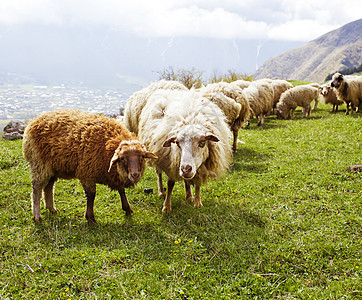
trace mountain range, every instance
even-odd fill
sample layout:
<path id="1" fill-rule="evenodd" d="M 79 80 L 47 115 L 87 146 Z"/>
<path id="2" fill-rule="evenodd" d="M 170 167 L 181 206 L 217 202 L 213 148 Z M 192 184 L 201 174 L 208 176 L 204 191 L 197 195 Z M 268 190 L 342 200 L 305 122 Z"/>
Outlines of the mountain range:
<path id="1" fill-rule="evenodd" d="M 278 78 L 310 81 L 323 83 L 327 75 L 348 68 L 352 68 L 361 65 L 362 61 L 362 19 L 360 19 L 345 25 L 340 28 L 327 33 L 316 39 L 304 45 L 288 51 L 267 60 L 254 74 L 254 78 Z"/>

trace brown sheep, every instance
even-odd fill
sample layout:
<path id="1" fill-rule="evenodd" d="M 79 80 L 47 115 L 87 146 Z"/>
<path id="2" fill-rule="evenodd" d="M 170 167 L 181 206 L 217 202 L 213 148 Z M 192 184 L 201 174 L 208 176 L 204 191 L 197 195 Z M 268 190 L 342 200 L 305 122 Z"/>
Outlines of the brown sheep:
<path id="1" fill-rule="evenodd" d="M 148 152 L 134 134 L 129 132 L 123 125 L 112 119 L 106 117 L 84 112 L 77 110 L 59 110 L 43 114 L 32 121 L 25 130 L 23 142 L 23 155 L 30 164 L 32 183 L 32 206 L 35 222 L 41 221 L 40 206 L 41 194 L 43 190 L 46 207 L 52 212 L 58 211 L 54 208 L 53 189 L 54 183 L 58 178 L 69 179 L 76 178 L 80 180 L 86 195 L 87 203 L 86 217 L 89 223 L 96 223 L 93 208 L 96 191 L 96 184 L 98 183 L 106 185 L 119 192 L 122 204 L 122 208 L 128 216 L 133 213 L 125 194 L 125 188 L 132 187 L 140 180 L 145 171 L 145 158 L 157 158 L 152 153 Z"/>

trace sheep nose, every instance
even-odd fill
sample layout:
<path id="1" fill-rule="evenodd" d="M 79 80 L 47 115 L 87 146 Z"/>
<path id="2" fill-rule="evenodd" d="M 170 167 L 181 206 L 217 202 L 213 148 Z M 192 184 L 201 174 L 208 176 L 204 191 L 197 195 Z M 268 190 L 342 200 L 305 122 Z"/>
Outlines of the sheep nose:
<path id="1" fill-rule="evenodd" d="M 181 170 L 183 177 L 187 177 L 185 178 L 191 177 L 192 167 L 191 165 L 187 165 L 185 166 L 181 166 Z"/>
<path id="2" fill-rule="evenodd" d="M 133 182 L 137 182 L 140 178 L 140 173 L 136 172 L 134 172 L 129 175 L 131 175 L 131 179 Z"/>

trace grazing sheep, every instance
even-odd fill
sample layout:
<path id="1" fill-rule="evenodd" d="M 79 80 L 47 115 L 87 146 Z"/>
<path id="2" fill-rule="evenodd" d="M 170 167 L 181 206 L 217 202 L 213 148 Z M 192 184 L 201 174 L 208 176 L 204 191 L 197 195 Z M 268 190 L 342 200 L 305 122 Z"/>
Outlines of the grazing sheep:
<path id="1" fill-rule="evenodd" d="M 155 91 L 160 89 L 169 90 L 188 90 L 184 85 L 176 81 L 161 80 L 151 84 L 145 88 L 141 90 L 134 93 L 128 100 L 125 106 L 124 111 L 124 121 L 126 128 L 137 135 L 138 131 L 139 118 L 141 114 L 142 110 L 146 104 L 148 99 Z"/>
<path id="2" fill-rule="evenodd" d="M 262 80 L 251 83 L 248 87 L 243 90 L 243 94 L 245 98 L 249 103 L 251 112 L 251 118 L 255 116 L 258 121 L 258 126 L 261 126 L 264 122 L 264 117 L 270 113 L 273 109 L 274 97 L 274 93 L 273 89 L 269 83 L 263 80 Z"/>
<path id="3" fill-rule="evenodd" d="M 317 83 L 310 83 L 308 84 L 307 85 L 307 86 L 311 86 L 316 88 L 319 89 L 320 89 L 320 85 Z M 315 101 L 314 106 L 312 109 L 312 110 L 316 110 L 318 105 L 319 101 Z"/>
<path id="4" fill-rule="evenodd" d="M 333 88 L 328 84 L 325 84 L 321 86 L 319 90 L 320 92 L 322 101 L 326 104 L 333 104 L 332 113 L 338 111 L 338 106 L 343 104 L 344 102 L 337 99 L 337 96 Z"/>
<path id="5" fill-rule="evenodd" d="M 140 116 L 139 131 L 139 137 L 146 147 L 159 158 L 151 162 L 158 173 L 165 172 L 168 177 L 167 184 L 167 194 L 162 208 L 162 213 L 171 212 L 171 194 L 176 181 L 184 180 L 187 199 L 193 200 L 195 207 L 202 206 L 200 195 L 200 187 L 211 177 L 218 177 L 226 171 L 231 161 L 230 135 L 224 115 L 218 106 L 194 91 L 170 90 L 159 90 L 150 97 Z M 164 196 L 164 190 L 159 176 L 159 194 Z M 192 196 L 191 185 L 195 185 L 195 197 Z"/>
<path id="6" fill-rule="evenodd" d="M 214 97 L 213 102 L 219 106 L 226 116 L 229 122 L 229 125 L 233 133 L 233 151 L 236 151 L 237 147 L 237 143 L 238 133 L 239 129 L 242 128 L 243 124 L 249 121 L 251 112 L 249 103 L 244 96 L 242 90 L 238 86 L 229 84 L 225 82 L 220 82 L 218 83 L 210 84 L 200 90 L 201 94 L 208 98 L 215 93 L 221 93 L 226 96 L 224 103 L 220 97 Z M 237 108 L 232 106 L 228 101 L 230 98 L 240 105 L 239 114 L 235 119 L 234 115 Z"/>
<path id="7" fill-rule="evenodd" d="M 23 142 L 23 155 L 30 164 L 32 183 L 32 207 L 35 221 L 41 220 L 40 207 L 41 192 L 44 193 L 46 207 L 52 212 L 56 212 L 53 197 L 53 185 L 58 178 L 69 179 L 76 178 L 80 180 L 86 195 L 87 203 L 86 217 L 89 223 L 96 223 L 93 208 L 97 183 L 103 184 L 119 192 L 123 208 L 128 216 L 133 213 L 125 194 L 125 188 L 134 186 L 141 178 L 145 171 L 145 158 L 157 158 L 150 152 L 146 151 L 144 147 L 134 134 L 129 132 L 123 125 L 110 118 L 76 110 L 59 110 L 43 114 L 30 122 L 25 131 Z"/>
<path id="8" fill-rule="evenodd" d="M 273 89 L 274 93 L 273 109 L 275 109 L 277 104 L 279 101 L 282 94 L 283 93 L 287 90 L 293 87 L 293 85 L 292 84 L 285 80 L 277 79 L 275 79 L 271 81 L 271 85 Z"/>
<path id="9" fill-rule="evenodd" d="M 284 118 L 284 119 L 288 118 L 291 111 L 291 119 L 294 119 L 294 113 L 297 106 L 301 106 L 303 112 L 302 117 L 303 119 L 306 115 L 309 116 L 311 111 L 311 103 L 314 99 L 318 103 L 319 94 L 319 90 L 314 87 L 306 85 L 297 86 L 289 89 L 282 94 L 280 100 L 277 105 L 276 110 L 277 118 L 280 119 Z"/>
<path id="10" fill-rule="evenodd" d="M 362 105 L 362 76 L 345 76 L 339 73 L 335 73 L 332 78 L 331 85 L 335 90 L 338 100 L 346 102 L 346 116 L 349 112 L 349 106 L 351 103 L 351 112 L 352 114 L 355 108 L 357 112 L 361 103 Z"/>

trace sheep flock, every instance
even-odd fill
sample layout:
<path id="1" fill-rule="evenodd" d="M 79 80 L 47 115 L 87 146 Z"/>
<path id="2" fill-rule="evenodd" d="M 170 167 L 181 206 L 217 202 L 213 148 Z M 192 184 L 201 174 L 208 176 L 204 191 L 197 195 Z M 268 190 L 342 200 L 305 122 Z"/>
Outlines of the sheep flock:
<path id="1" fill-rule="evenodd" d="M 178 181 L 184 182 L 185 198 L 193 203 L 194 207 L 202 207 L 201 186 L 212 180 L 219 178 L 228 170 L 232 162 L 232 153 L 237 151 L 239 130 L 247 129 L 255 116 L 258 126 L 263 126 L 266 118 L 276 114 L 277 119 L 294 119 L 296 107 L 302 107 L 302 118 L 310 116 L 312 109 L 311 101 L 314 101 L 313 111 L 317 108 L 320 96 L 323 103 L 333 105 L 332 113 L 337 112 L 339 105 L 346 104 L 346 115 L 351 105 L 351 113 L 358 112 L 362 105 L 362 76 L 345 76 L 336 72 L 331 81 L 321 86 L 315 83 L 293 87 L 288 81 L 279 79 L 263 79 L 250 82 L 241 80 L 230 83 L 222 82 L 210 84 L 197 89 L 193 88 L 189 89 L 179 82 L 166 80 L 155 82 L 135 93 L 129 98 L 124 108 L 124 116 L 117 120 L 76 110 L 60 110 L 46 113 L 31 121 L 25 130 L 23 142 L 23 155 L 29 163 L 32 181 L 32 207 L 35 222 L 40 221 L 40 200 L 43 195 L 46 208 L 53 212 L 58 210 L 54 207 L 53 186 L 58 178 L 70 179 L 75 178 L 79 179 L 83 187 L 87 201 L 86 217 L 89 223 L 96 223 L 93 210 L 97 184 L 103 184 L 119 192 L 123 209 L 128 216 L 133 213 L 125 193 L 125 188 L 133 187 L 140 181 L 147 164 L 154 168 L 157 176 L 158 194 L 164 199 L 162 213 L 171 212 L 171 197 L 174 186 Z M 167 189 L 163 185 L 162 175 L 167 175 Z"/>

